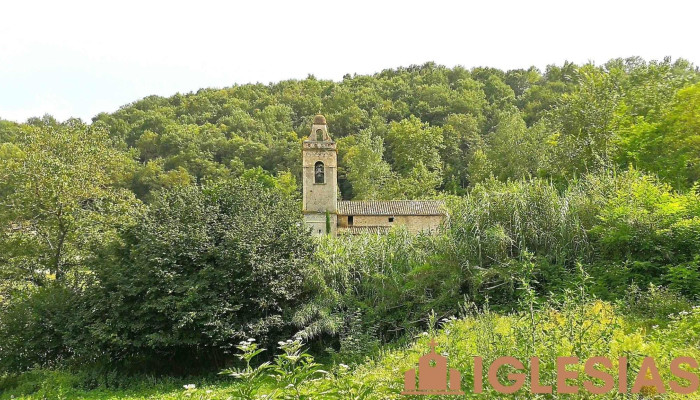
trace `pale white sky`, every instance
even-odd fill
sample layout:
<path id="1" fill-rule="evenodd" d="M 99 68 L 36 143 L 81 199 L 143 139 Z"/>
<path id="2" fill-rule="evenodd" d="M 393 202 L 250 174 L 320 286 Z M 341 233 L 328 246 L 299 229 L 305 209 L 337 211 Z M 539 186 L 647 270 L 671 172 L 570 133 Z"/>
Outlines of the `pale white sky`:
<path id="1" fill-rule="evenodd" d="M 18 121 L 48 113 L 62 120 L 74 115 L 88 121 L 99 112 L 114 112 L 118 107 L 152 94 L 167 96 L 206 87 L 224 87 L 239 83 L 259 82 L 266 83 L 293 78 L 303 79 L 310 73 L 319 78 L 340 80 L 345 73 L 369 74 L 385 69 L 432 61 L 449 66 L 487 66 L 508 69 L 561 64 L 566 60 L 582 63 L 592 61 L 600 64 L 611 58 L 637 55 L 649 60 L 670 56 L 700 63 L 700 35 L 697 23 L 699 1 L 619 1 L 613 0 L 559 1 L 477 1 L 298 1 L 148 1 L 0 0 L 0 118 Z"/>

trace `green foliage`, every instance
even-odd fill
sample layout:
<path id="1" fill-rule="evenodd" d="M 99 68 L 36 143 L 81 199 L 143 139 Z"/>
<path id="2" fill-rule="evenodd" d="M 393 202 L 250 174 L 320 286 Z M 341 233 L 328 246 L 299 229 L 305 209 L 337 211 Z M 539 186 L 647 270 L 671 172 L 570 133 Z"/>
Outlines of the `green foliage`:
<path id="1" fill-rule="evenodd" d="M 486 295 L 497 302 L 509 302 L 515 293 L 519 278 L 524 272 L 523 267 L 533 260 L 537 266 L 534 273 L 540 289 L 544 293 L 553 288 L 562 288 L 567 286 L 577 260 L 589 258 L 590 248 L 589 236 L 575 205 L 579 196 L 575 191 L 560 193 L 555 186 L 542 180 L 534 179 L 527 182 L 514 182 L 502 183 L 493 179 L 477 186 L 467 196 L 452 201 L 448 234 L 454 254 L 453 259 L 458 260 L 470 278 L 465 284 L 471 298 L 477 298 Z"/>
<path id="2" fill-rule="evenodd" d="M 447 68 L 433 63 L 386 70 L 371 76 L 347 76 L 340 82 L 322 81 L 310 76 L 304 80 L 290 80 L 268 85 L 244 85 L 221 89 L 206 89 L 167 98 L 151 96 L 125 106 L 111 114 L 102 113 L 94 118 L 94 127 L 107 129 L 111 137 L 136 152 L 141 163 L 126 183 L 140 198 L 149 201 L 148 193 L 191 181 L 201 183 L 240 174 L 241 170 L 260 167 L 274 176 L 286 170 L 298 179 L 301 175 L 299 141 L 307 136 L 311 118 L 320 111 L 326 115 L 333 137 L 343 143 L 339 168 L 344 198 L 391 198 L 429 196 L 439 189 L 462 194 L 471 182 L 482 181 L 492 175 L 502 180 L 533 176 L 545 176 L 560 181 L 613 167 L 626 168 L 630 163 L 647 172 L 658 174 L 676 187 L 690 187 L 698 178 L 695 137 L 697 84 L 700 78 L 696 67 L 684 60 L 646 61 L 634 58 L 612 60 L 601 66 L 566 63 L 560 66 L 549 65 L 543 73 L 535 68 L 502 71 L 492 68 Z M 21 127 L 6 122 L 0 129 L 0 142 L 16 142 Z M 49 116 L 30 120 L 32 126 L 58 126 L 54 119 Z"/>
<path id="3" fill-rule="evenodd" d="M 51 279 L 62 280 L 68 272 L 79 270 L 82 259 L 90 256 L 91 249 L 115 238 L 115 228 L 127 222 L 138 204 L 130 192 L 120 187 L 133 164 L 128 154 L 118 150 L 118 143 L 108 137 L 104 130 L 87 126 L 76 120 L 70 120 L 63 124 L 53 125 L 25 126 L 19 131 L 14 144 L 5 144 L 0 147 L 0 191 L 3 195 L 0 205 L 0 223 L 3 227 L 0 236 L 1 259 L 7 268 L 3 273 L 8 274 L 14 279 L 27 281 L 40 285 Z"/>
<path id="4" fill-rule="evenodd" d="M 667 325 L 669 321 L 669 316 L 683 312 L 689 311 L 692 307 L 692 303 L 687 299 L 683 297 L 673 290 L 649 284 L 647 290 L 642 290 L 636 285 L 632 285 L 628 288 L 623 300 L 623 306 L 628 316 L 634 316 L 643 318 L 650 322 L 649 325 Z"/>
<path id="5" fill-rule="evenodd" d="M 467 393 L 472 393 L 474 368 L 473 356 L 483 356 L 484 365 L 488 365 L 498 357 L 511 356 L 523 362 L 526 371 L 530 369 L 529 358 L 535 356 L 540 358 L 540 384 L 556 387 L 556 357 L 574 355 L 583 360 L 603 354 L 613 360 L 613 368 L 617 368 L 617 358 L 626 356 L 629 360 L 628 382 L 632 386 L 643 357 L 654 357 L 665 382 L 672 378 L 667 367 L 674 357 L 687 354 L 697 359 L 700 355 L 697 345 L 700 339 L 697 328 L 700 317 L 700 307 L 671 317 L 673 322 L 666 328 L 639 329 L 634 320 L 627 319 L 621 311 L 604 302 L 573 296 L 570 300 L 556 305 L 537 309 L 532 318 L 525 312 L 506 315 L 498 314 L 487 309 L 479 310 L 469 306 L 467 316 L 462 319 L 443 321 L 442 328 L 436 338 L 438 352 L 448 356 L 450 368 L 455 368 L 462 372 L 462 388 Z M 364 382 L 372 387 L 371 399 L 399 399 L 405 397 L 399 394 L 403 387 L 403 372 L 418 365 L 418 357 L 428 352 L 430 336 L 426 334 L 409 347 L 388 351 L 375 362 L 369 362 L 353 372 L 355 382 Z M 522 389 L 515 394 L 505 395 L 497 393 L 485 382 L 483 394 L 470 394 L 469 398 L 529 398 L 530 383 L 528 379 Z M 582 372 L 577 379 L 569 382 L 582 388 L 586 376 Z M 568 396 L 573 399 L 591 398 L 582 392 Z M 595 398 L 618 398 L 615 392 Z M 680 395 L 665 395 L 669 398 L 688 398 Z M 543 398 L 557 398 L 556 393 Z"/>
<path id="6" fill-rule="evenodd" d="M 630 171 L 615 178 L 590 178 L 585 184 L 587 192 L 586 202 L 597 204 L 596 220 L 590 228 L 590 233 L 596 249 L 596 269 L 600 271 L 598 283 L 612 289 L 616 297 L 622 296 L 626 287 L 634 283 L 646 288 L 650 283 L 669 286 L 691 298 L 700 290 L 697 257 L 700 247 L 700 197 L 696 192 L 678 193 L 651 177 L 642 175 L 635 171 Z M 610 298 L 607 290 L 599 294 Z"/>
<path id="7" fill-rule="evenodd" d="M 489 173 L 498 179 L 504 181 L 508 179 L 520 179 L 546 175 L 549 164 L 549 158 L 552 151 L 552 138 L 545 123 L 539 123 L 530 128 L 527 127 L 519 112 L 515 111 L 511 113 L 502 113 L 498 115 L 499 123 L 495 126 L 495 131 L 486 137 L 485 155 L 487 159 Z M 481 171 L 482 179 L 471 181 L 475 183 L 486 178 Z"/>
<path id="8" fill-rule="evenodd" d="M 272 373 L 283 393 L 282 397 L 285 399 L 292 399 L 296 400 L 313 398 L 326 393 L 321 392 L 310 394 L 304 393 L 303 386 L 317 378 L 326 372 L 319 368 L 320 364 L 316 363 L 311 355 L 303 350 L 303 342 L 299 339 L 295 338 L 294 340 L 288 340 L 284 342 L 279 342 L 279 348 L 283 353 L 277 356 L 271 369 Z"/>
<path id="9" fill-rule="evenodd" d="M 447 313 L 455 303 L 455 299 L 459 299 L 461 272 L 458 265 L 440 262 L 445 257 L 439 248 L 441 239 L 424 235 L 414 236 L 405 231 L 398 230 L 385 236 L 370 235 L 353 238 L 325 238 L 320 241 L 313 269 L 309 271 L 309 283 L 313 285 L 315 298 L 295 312 L 294 323 L 301 328 L 301 335 L 308 338 L 340 334 L 341 353 L 353 353 L 354 338 L 361 332 L 370 349 L 374 340 L 395 338 L 420 325 L 424 316 L 433 308 Z M 361 317 L 361 327 L 355 317 L 358 313 Z"/>
<path id="10" fill-rule="evenodd" d="M 396 198 L 419 198 L 436 194 L 435 190 L 440 184 L 442 167 L 439 153 L 442 146 L 443 138 L 441 128 L 431 127 L 421 122 L 418 118 L 412 116 L 408 119 L 391 123 L 387 136 L 390 153 L 390 159 L 401 179 L 397 184 L 398 188 L 394 189 Z"/>
<path id="11" fill-rule="evenodd" d="M 70 288 L 61 287 L 55 283 L 37 289 L 26 295 L 13 301 L 5 307 L 0 315 L 0 371 L 24 371 L 36 366 L 59 367 L 68 359 L 81 356 L 84 349 L 81 342 L 85 337 L 80 319 L 75 316 L 79 303 L 79 296 Z"/>
<path id="12" fill-rule="evenodd" d="M 245 341 L 241 341 L 236 347 L 241 353 L 236 355 L 239 359 L 245 362 L 245 368 L 232 368 L 221 371 L 220 374 L 234 377 L 241 380 L 241 384 L 234 387 L 234 396 L 239 399 L 252 400 L 256 398 L 256 394 L 262 385 L 265 372 L 273 366 L 269 362 L 265 362 L 255 367 L 251 367 L 251 361 L 257 356 L 265 350 L 259 349 L 253 338 L 250 338 Z"/>
<path id="13" fill-rule="evenodd" d="M 697 156 L 700 152 L 700 99 L 700 85 L 696 84 L 679 90 L 656 114 L 645 116 L 640 116 L 628 121 L 628 125 L 621 129 L 620 144 L 624 150 L 620 156 L 622 161 L 633 163 L 642 169 L 656 172 L 670 183 L 686 189 L 700 178 L 700 161 Z"/>
<path id="14" fill-rule="evenodd" d="M 191 370 L 204 367 L 193 360 L 223 362 L 222 356 L 239 339 L 252 335 L 273 340 L 288 329 L 284 317 L 306 298 L 302 276 L 313 250 L 295 199 L 273 188 L 266 188 L 256 181 L 241 179 L 200 188 L 190 187 L 155 193 L 152 204 L 120 232 L 120 240 L 108 243 L 86 263 L 90 273 L 83 279 L 62 280 L 30 292 L 4 306 L 1 314 L 0 369 L 11 371 L 22 370 L 33 366 L 52 367 L 71 362 L 93 363 L 105 358 L 112 363 L 121 361 L 130 366 L 146 361 L 142 366 L 166 370 L 175 365 L 166 361 L 176 355 Z"/>
<path id="15" fill-rule="evenodd" d="M 462 374 L 462 388 L 469 398 L 529 398 L 530 383 L 528 378 L 520 391 L 511 395 L 497 394 L 488 383 L 484 383 L 484 393 L 472 394 L 474 370 L 473 356 L 482 356 L 485 366 L 501 356 L 513 356 L 523 362 L 526 370 L 530 368 L 530 357 L 540 357 L 540 384 L 557 387 L 556 357 L 574 355 L 583 360 L 603 354 L 613 360 L 613 370 L 617 370 L 618 357 L 628 357 L 628 384 L 632 385 L 643 357 L 653 357 L 665 383 L 671 378 L 668 367 L 671 359 L 681 355 L 700 359 L 700 307 L 670 315 L 668 326 L 643 328 L 623 310 L 583 294 L 569 293 L 568 301 L 551 301 L 549 306 L 537 306 L 532 313 L 527 311 L 508 314 L 495 313 L 487 307 L 479 308 L 472 304 L 463 304 L 463 315 L 459 318 L 441 319 L 434 337 L 426 333 L 416 336 L 408 346 L 386 348 L 381 355 L 354 368 L 341 364 L 325 373 L 320 372 L 311 355 L 301 350 L 299 341 L 281 342 L 282 353 L 276 357 L 275 365 L 283 365 L 285 380 L 257 382 L 251 398 L 308 398 L 374 400 L 403 399 L 403 372 L 418 365 L 418 359 L 429 350 L 428 342 L 434 338 L 437 343 L 437 351 L 447 356 L 449 367 L 458 369 Z M 129 390 L 102 390 L 87 392 L 76 388 L 76 377 L 66 373 L 36 371 L 16 379 L 6 379 L 2 382 L 5 393 L 0 398 L 6 399 L 11 394 L 20 399 L 63 398 L 144 400 L 148 398 L 171 399 L 189 398 L 219 400 L 236 397 L 243 389 L 240 380 L 232 384 L 220 383 L 213 385 L 208 382 L 184 385 L 172 382 L 165 384 L 147 380 Z M 568 384 L 582 386 L 587 377 L 582 372 L 577 379 L 569 380 Z M 265 366 L 260 375 L 272 377 L 276 372 Z M 573 399 L 591 398 L 582 392 L 568 396 Z M 259 348 L 242 350 L 241 356 L 254 354 Z M 664 398 L 683 399 L 689 396 L 666 394 Z M 620 398 L 616 392 L 598 398 Z M 556 393 L 544 398 L 556 398 Z M 612 374 L 617 385 L 617 374 Z"/>
<path id="16" fill-rule="evenodd" d="M 580 84 L 575 91 L 562 97 L 561 103 L 554 112 L 553 117 L 555 128 L 554 132 L 557 137 L 557 145 L 554 157 L 555 176 L 560 177 L 580 176 L 586 173 L 605 170 L 613 167 L 612 160 L 616 152 L 615 141 L 617 127 L 614 113 L 623 95 L 619 86 L 620 72 L 616 70 L 608 71 L 587 64 L 578 71 Z"/>
<path id="17" fill-rule="evenodd" d="M 130 228 L 123 233 L 124 243 L 109 249 L 99 256 L 93 268 L 100 285 L 90 292 L 88 301 L 92 305 L 91 330 L 99 342 L 116 357 L 142 357 L 148 354 L 156 360 L 177 353 L 181 357 L 213 357 L 234 345 L 235 341 L 252 336 L 265 338 L 285 329 L 285 315 L 305 298 L 301 277 L 313 249 L 295 200 L 276 190 L 265 188 L 255 181 L 239 180 L 200 188 L 191 187 L 158 193 L 145 214 Z"/>
<path id="18" fill-rule="evenodd" d="M 352 198 L 359 199 L 376 199 L 387 198 L 391 196 L 391 189 L 390 185 L 394 176 L 388 163 L 383 159 L 384 151 L 383 141 L 381 137 L 372 137 L 371 131 L 363 130 L 359 134 L 343 138 L 339 142 L 342 152 L 341 162 L 345 165 L 345 175 L 350 187 Z"/>

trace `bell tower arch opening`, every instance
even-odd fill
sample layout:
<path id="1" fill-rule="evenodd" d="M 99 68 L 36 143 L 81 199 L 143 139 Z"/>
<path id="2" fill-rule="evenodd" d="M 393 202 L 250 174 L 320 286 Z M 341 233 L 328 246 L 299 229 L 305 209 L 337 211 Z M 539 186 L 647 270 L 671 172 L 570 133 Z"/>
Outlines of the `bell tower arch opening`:
<path id="1" fill-rule="evenodd" d="M 325 168 L 323 162 L 319 161 L 315 163 L 314 170 L 314 183 L 317 184 L 325 184 Z"/>

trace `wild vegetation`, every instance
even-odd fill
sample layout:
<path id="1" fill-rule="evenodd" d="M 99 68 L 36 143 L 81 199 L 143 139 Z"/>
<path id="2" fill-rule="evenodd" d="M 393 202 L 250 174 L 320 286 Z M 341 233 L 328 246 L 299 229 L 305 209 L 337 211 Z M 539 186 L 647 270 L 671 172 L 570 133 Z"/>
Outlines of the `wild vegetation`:
<path id="1" fill-rule="evenodd" d="M 75 119 L 60 123 L 47 115 L 21 124 L 0 120 L 0 397 L 75 398 L 397 398 L 403 374 L 427 348 L 423 332 L 436 335 L 439 349 L 448 353 L 452 367 L 463 371 L 465 388 L 470 387 L 469 359 L 476 354 L 490 360 L 502 355 L 550 358 L 542 367 L 543 380 L 553 380 L 552 356 L 627 355 L 634 366 L 646 354 L 666 363 L 678 353 L 700 358 L 700 187 L 700 72 L 685 60 L 649 62 L 634 58 L 613 60 L 601 66 L 572 64 L 517 70 L 447 68 L 433 64 L 384 71 L 371 76 L 346 76 L 341 82 L 306 80 L 210 89 L 164 98 L 152 96 L 97 117 L 89 125 Z M 449 221 L 438 235 L 413 235 L 398 228 L 387 235 L 310 239 L 299 206 L 300 146 L 317 112 L 324 113 L 339 150 L 340 187 L 345 199 L 444 198 L 449 206 Z"/>

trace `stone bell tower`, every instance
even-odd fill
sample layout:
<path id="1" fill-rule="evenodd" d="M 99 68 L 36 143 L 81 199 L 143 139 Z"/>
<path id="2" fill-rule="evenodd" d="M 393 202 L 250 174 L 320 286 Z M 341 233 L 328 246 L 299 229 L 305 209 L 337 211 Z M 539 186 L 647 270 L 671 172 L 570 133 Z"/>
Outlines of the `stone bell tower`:
<path id="1" fill-rule="evenodd" d="M 329 136 L 325 117 L 321 115 L 315 115 L 313 122 L 310 135 L 303 143 L 302 156 L 303 178 L 303 211 L 306 224 L 312 228 L 312 234 L 316 235 L 331 234 L 335 235 L 337 223 L 337 199 L 338 195 L 337 182 L 337 153 L 336 144 Z M 330 225 L 330 231 L 327 232 L 327 218 Z"/>

